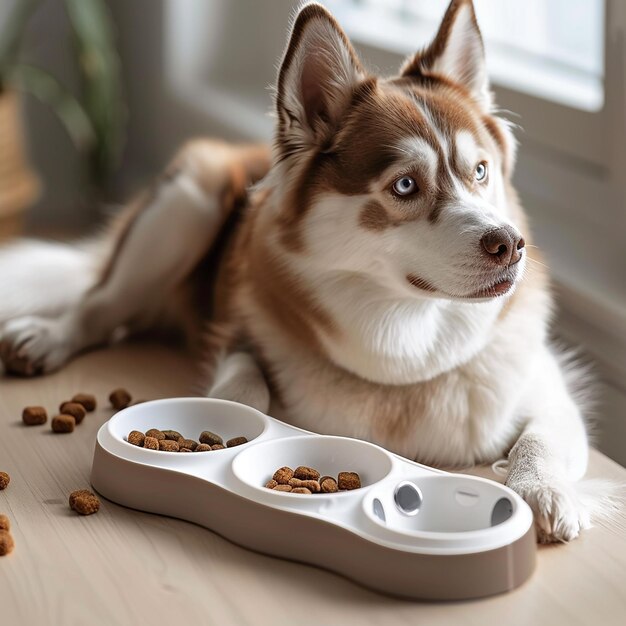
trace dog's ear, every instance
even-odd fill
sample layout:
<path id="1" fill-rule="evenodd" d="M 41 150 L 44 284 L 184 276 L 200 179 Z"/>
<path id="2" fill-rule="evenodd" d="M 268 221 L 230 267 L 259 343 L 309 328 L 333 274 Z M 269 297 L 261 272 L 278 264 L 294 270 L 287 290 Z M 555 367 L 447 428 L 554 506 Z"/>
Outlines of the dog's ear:
<path id="1" fill-rule="evenodd" d="M 428 47 L 406 60 L 401 70 L 401 75 L 419 78 L 432 75 L 440 75 L 465 87 L 480 105 L 487 109 L 491 107 L 491 97 L 486 67 L 483 42 L 476 18 L 472 0 L 452 0 L 445 14 L 436 37 Z"/>
<path id="2" fill-rule="evenodd" d="M 329 12 L 316 2 L 305 5 L 296 17 L 279 72 L 276 100 L 280 137 L 284 139 L 295 133 L 293 139 L 299 146 L 321 145 L 331 136 L 348 104 L 354 88 L 365 76 L 363 69 L 346 35 Z"/>

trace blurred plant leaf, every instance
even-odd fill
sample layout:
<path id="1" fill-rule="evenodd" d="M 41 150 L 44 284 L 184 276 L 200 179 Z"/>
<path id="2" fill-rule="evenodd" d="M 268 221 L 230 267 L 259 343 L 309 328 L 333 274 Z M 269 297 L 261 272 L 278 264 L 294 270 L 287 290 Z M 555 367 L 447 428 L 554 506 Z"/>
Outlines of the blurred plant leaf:
<path id="1" fill-rule="evenodd" d="M 37 67 L 24 64 L 17 64 L 12 70 L 9 76 L 9 82 L 17 86 L 22 91 L 30 94 L 53 109 L 61 121 L 78 151 L 87 155 L 96 145 L 96 135 L 90 119 L 81 105 L 71 92 L 49 73 Z"/>
<path id="2" fill-rule="evenodd" d="M 126 112 L 123 103 L 121 81 L 120 60 L 116 51 L 112 20 L 106 4 L 101 0 L 65 0 L 68 15 L 74 31 L 79 62 L 82 70 L 82 100 L 97 139 L 93 155 L 92 172 L 97 183 L 102 183 L 106 177 L 118 163 L 123 145 Z"/>
<path id="3" fill-rule="evenodd" d="M 26 29 L 26 25 L 32 15 L 40 4 L 40 0 L 14 0 L 14 5 L 8 16 L 0 33 L 0 92 L 3 90 L 6 79 L 11 70 L 11 67 L 16 63 L 22 38 Z"/>

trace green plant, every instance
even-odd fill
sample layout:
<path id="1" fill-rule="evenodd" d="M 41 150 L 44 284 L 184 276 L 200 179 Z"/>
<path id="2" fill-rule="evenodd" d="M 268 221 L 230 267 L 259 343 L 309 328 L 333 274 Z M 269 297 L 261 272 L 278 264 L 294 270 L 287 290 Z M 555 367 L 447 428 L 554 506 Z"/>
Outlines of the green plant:
<path id="1" fill-rule="evenodd" d="M 29 20 L 39 7 L 41 0 L 14 0 L 14 5 L 0 34 L 0 95 L 12 87 L 28 93 L 51 106 L 58 116 L 77 149 L 86 156 L 91 180 L 99 188 L 118 163 L 124 139 L 125 115 L 121 86 L 120 63 L 115 47 L 112 21 L 104 0 L 63 0 L 73 33 L 73 40 L 80 71 L 80 92 L 76 96 L 47 71 L 19 60 L 23 37 Z"/>

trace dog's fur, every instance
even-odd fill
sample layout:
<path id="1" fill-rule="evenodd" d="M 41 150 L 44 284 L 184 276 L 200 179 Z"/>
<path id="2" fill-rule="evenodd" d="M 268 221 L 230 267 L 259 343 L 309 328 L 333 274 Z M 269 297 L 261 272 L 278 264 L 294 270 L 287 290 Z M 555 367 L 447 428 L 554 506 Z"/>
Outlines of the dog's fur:
<path id="1" fill-rule="evenodd" d="M 525 217 L 510 182 L 516 145 L 507 123 L 495 114 L 486 76 L 482 42 L 471 1 L 453 0 L 432 45 L 406 61 L 398 76 L 384 80 L 366 73 L 341 28 L 323 6 L 307 3 L 297 15 L 279 74 L 276 98 L 277 123 L 273 150 L 198 140 L 186 145 L 160 180 L 114 222 L 110 234 L 76 249 L 25 242 L 1 251 L 0 321 L 4 321 L 0 354 L 7 371 L 30 376 L 59 368 L 75 353 L 108 341 L 121 327 L 130 332 L 167 326 L 182 331 L 207 364 L 207 394 L 268 410 L 271 398 L 280 405 L 285 419 L 307 429 L 368 439 L 407 457 L 432 465 L 463 466 L 508 457 L 508 484 L 532 505 L 542 541 L 566 541 L 575 538 L 603 502 L 580 497 L 589 452 L 582 414 L 568 391 L 564 374 L 546 338 L 551 303 L 544 266 L 530 241 Z M 481 244 L 482 236 L 506 226 L 516 249 L 509 262 L 499 263 Z M 411 176 L 418 190 L 404 197 L 393 190 L 395 182 L 404 176 Z M 486 178 L 477 181 L 477 165 L 488 167 Z"/>

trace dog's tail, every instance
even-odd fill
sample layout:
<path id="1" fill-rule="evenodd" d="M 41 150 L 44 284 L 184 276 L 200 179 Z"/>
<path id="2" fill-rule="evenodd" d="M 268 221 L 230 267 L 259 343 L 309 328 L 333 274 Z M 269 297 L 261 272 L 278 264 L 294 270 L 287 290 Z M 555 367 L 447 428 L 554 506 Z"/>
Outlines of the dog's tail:
<path id="1" fill-rule="evenodd" d="M 82 242 L 75 245 L 24 239 L 0 247 L 0 325 L 13 318 L 28 315 L 54 316 L 71 306 L 75 305 L 94 282 L 98 271 L 100 257 L 97 242 Z"/>

